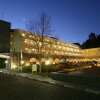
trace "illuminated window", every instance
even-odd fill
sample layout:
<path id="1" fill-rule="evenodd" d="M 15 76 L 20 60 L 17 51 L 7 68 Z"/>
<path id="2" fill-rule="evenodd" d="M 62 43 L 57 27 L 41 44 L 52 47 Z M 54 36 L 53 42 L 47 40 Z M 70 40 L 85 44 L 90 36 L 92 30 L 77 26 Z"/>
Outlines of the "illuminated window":
<path id="1" fill-rule="evenodd" d="M 26 40 L 23 42 L 27 43 L 27 40 Z"/>
<path id="2" fill-rule="evenodd" d="M 69 48 L 66 49 L 69 51 Z"/>
<path id="3" fill-rule="evenodd" d="M 59 49 L 61 49 L 61 46 L 59 46 Z"/>
<path id="4" fill-rule="evenodd" d="M 73 51 L 73 48 L 72 48 L 69 50 Z"/>
<path id="5" fill-rule="evenodd" d="M 28 50 L 28 48 L 25 48 L 25 50 Z"/>
<path id="6" fill-rule="evenodd" d="M 68 54 L 71 55 L 71 53 Z"/>
<path id="7" fill-rule="evenodd" d="M 75 52 L 78 50 L 74 49 Z"/>
<path id="8" fill-rule="evenodd" d="M 22 36 L 24 37 L 25 35 L 23 32 Z"/>
<path id="9" fill-rule="evenodd" d="M 12 38 L 12 35 L 11 36 Z"/>
<path id="10" fill-rule="evenodd" d="M 12 51 L 12 49 L 9 50 Z"/>
<path id="11" fill-rule="evenodd" d="M 32 49 L 32 51 L 35 51 L 35 49 Z"/>
<path id="12" fill-rule="evenodd" d="M 9 43 L 12 44 L 12 42 Z"/>
<path id="13" fill-rule="evenodd" d="M 60 42 L 57 42 L 57 44 L 60 44 Z"/>
<path id="14" fill-rule="evenodd" d="M 63 47 L 63 50 L 65 50 L 65 47 Z"/>
<path id="15" fill-rule="evenodd" d="M 76 51 L 79 52 L 79 50 Z"/>
<path id="16" fill-rule="evenodd" d="M 29 35 L 30 38 L 33 38 L 31 37 L 33 36 Z"/>

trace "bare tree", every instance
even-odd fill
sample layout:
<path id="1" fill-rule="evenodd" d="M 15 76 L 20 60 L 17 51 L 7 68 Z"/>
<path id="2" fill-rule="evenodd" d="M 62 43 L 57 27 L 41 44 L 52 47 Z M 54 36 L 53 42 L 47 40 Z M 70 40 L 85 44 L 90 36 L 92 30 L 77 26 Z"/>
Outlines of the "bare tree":
<path id="1" fill-rule="evenodd" d="M 27 29 L 28 31 L 33 33 L 37 35 L 36 38 L 33 39 L 36 44 L 37 52 L 39 55 L 39 60 L 41 58 L 41 54 L 43 54 L 43 50 L 46 50 L 47 48 L 51 48 L 51 45 L 53 42 L 51 39 L 48 43 L 46 40 L 47 38 L 55 34 L 52 34 L 53 30 L 52 31 L 52 26 L 50 16 L 43 12 L 43 13 L 40 14 L 37 20 L 30 20 L 28 24 L 27 25 Z M 40 69 L 39 71 L 41 74 L 41 61 L 39 61 L 40 65 Z"/>

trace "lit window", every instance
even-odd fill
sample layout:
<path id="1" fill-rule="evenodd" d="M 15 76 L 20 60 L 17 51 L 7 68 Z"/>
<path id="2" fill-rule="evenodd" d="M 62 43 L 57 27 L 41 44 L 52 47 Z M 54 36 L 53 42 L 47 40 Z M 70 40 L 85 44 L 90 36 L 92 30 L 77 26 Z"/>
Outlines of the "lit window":
<path id="1" fill-rule="evenodd" d="M 61 49 L 61 46 L 59 46 L 59 49 Z"/>
<path id="2" fill-rule="evenodd" d="M 30 38 L 33 36 L 29 35 Z"/>
<path id="3" fill-rule="evenodd" d="M 27 43 L 26 39 L 24 42 Z"/>
<path id="4" fill-rule="evenodd" d="M 66 49 L 69 51 L 69 48 Z"/>
<path id="5" fill-rule="evenodd" d="M 11 36 L 12 38 L 12 35 Z"/>
<path id="6" fill-rule="evenodd" d="M 43 44 L 40 42 L 39 45 L 40 46 Z"/>
<path id="7" fill-rule="evenodd" d="M 35 51 L 33 48 L 32 51 Z"/>
<path id="8" fill-rule="evenodd" d="M 79 50 L 76 51 L 79 52 Z"/>
<path id="9" fill-rule="evenodd" d="M 25 48 L 25 50 L 28 50 L 28 48 Z"/>
<path id="10" fill-rule="evenodd" d="M 60 44 L 60 42 L 57 42 L 57 44 Z"/>
<path id="11" fill-rule="evenodd" d="M 73 51 L 72 47 L 70 50 Z"/>
<path id="12" fill-rule="evenodd" d="M 12 44 L 12 42 L 9 43 Z"/>
<path id="13" fill-rule="evenodd" d="M 25 35 L 23 32 L 22 36 L 24 37 Z"/>
<path id="14" fill-rule="evenodd" d="M 76 49 L 73 50 L 76 51 Z"/>
<path id="15" fill-rule="evenodd" d="M 9 50 L 12 51 L 12 49 Z"/>

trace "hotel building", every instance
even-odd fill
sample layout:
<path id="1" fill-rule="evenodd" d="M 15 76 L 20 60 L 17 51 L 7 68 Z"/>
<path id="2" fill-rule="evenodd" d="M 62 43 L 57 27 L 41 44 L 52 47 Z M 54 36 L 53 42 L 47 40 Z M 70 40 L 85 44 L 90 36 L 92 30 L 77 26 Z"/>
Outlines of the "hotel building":
<path id="1" fill-rule="evenodd" d="M 81 50 L 84 57 L 84 61 L 95 61 L 100 62 L 100 48 L 93 48 L 89 49 L 85 49 Z"/>
<path id="2" fill-rule="evenodd" d="M 10 48 L 10 52 L 13 58 L 13 62 L 17 62 L 15 63 L 18 64 L 20 63 L 20 57 L 21 53 L 22 53 L 25 66 L 26 66 L 30 65 L 33 60 L 34 63 L 34 59 L 37 63 L 39 63 L 38 60 L 38 52 L 37 45 L 35 41 L 38 41 L 38 34 L 33 34 L 29 32 L 23 30 L 17 29 L 12 29 L 10 33 L 11 35 Z M 76 45 L 66 42 L 61 41 L 55 38 L 50 37 L 46 37 L 46 35 L 43 40 L 44 40 L 44 41 L 45 46 L 44 47 L 41 51 L 42 57 L 41 56 L 41 61 L 45 61 L 46 59 L 50 60 L 50 63 L 54 64 L 59 62 L 70 61 L 77 61 L 83 58 L 83 55 L 80 48 Z M 47 59 L 48 54 L 49 56 Z"/>
<path id="3" fill-rule="evenodd" d="M 37 63 L 39 63 L 39 59 L 40 55 L 41 52 L 41 62 L 46 62 L 44 61 L 49 60 L 50 63 L 53 64 L 61 62 L 73 62 L 86 61 L 90 61 L 94 60 L 99 61 L 100 59 L 100 48 L 86 49 L 83 50 L 78 46 L 74 44 L 62 41 L 56 38 L 44 36 L 43 39 L 44 46 L 43 47 L 40 53 L 39 54 L 39 50 L 38 48 L 39 46 L 40 48 L 41 44 L 39 40 L 39 36 L 40 38 L 41 36 L 37 34 L 33 34 L 33 33 L 18 29 L 10 29 L 10 23 L 4 22 L 6 21 L 0 21 L 0 33 L 0 37 L 3 37 L 5 41 L 3 43 L 0 39 L 0 48 L 1 46 L 0 50 L 2 50 L 0 53 L 0 57 L 2 57 L 7 58 L 10 62 L 11 60 L 11 69 L 18 68 L 23 62 L 24 66 L 29 66 L 35 61 Z M 4 27 L 2 31 L 2 26 Z M 4 51 L 6 50 L 6 52 L 4 53 L 3 51 Z M 3 34 L 3 33 L 5 33 L 4 37 Z M 37 42 L 38 44 L 38 46 L 37 47 Z M 3 23 L 2 25 L 1 22 Z M 1 44 L 4 43 L 3 45 Z M 6 48 L 7 46 L 7 50 Z"/>

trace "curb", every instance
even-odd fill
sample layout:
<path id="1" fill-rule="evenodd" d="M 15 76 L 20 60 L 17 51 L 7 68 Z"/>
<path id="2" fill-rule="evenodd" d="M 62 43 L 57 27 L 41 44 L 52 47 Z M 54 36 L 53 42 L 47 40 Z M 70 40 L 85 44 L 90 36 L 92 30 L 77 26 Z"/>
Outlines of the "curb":
<path id="1" fill-rule="evenodd" d="M 9 73 L 11 72 L 0 71 L 1 72 L 9 75 L 13 75 L 25 78 L 37 81 L 49 84 L 53 85 L 60 86 L 67 88 L 75 89 L 82 90 L 89 93 L 98 94 L 96 95 L 100 94 L 100 91 L 87 88 L 81 88 L 80 86 L 76 86 L 68 84 L 65 84 L 62 82 L 54 80 L 54 82 L 52 82 L 40 79 L 34 78 L 32 76 L 17 74 L 19 73 L 11 73 L 13 72 Z"/>

